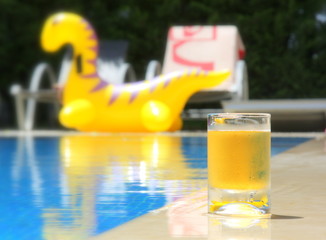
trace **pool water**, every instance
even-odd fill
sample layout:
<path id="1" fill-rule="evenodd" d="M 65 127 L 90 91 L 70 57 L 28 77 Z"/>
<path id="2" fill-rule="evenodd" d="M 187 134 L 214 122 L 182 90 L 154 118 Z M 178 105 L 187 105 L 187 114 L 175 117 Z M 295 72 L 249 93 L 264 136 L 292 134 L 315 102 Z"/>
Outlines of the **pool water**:
<path id="1" fill-rule="evenodd" d="M 206 137 L 184 137 L 163 135 L 97 136 L 72 135 L 60 137 L 14 137 L 0 138 L 0 174 L 1 178 L 0 191 L 0 238 L 5 240 L 18 239 L 84 239 L 111 229 L 149 212 L 164 206 L 188 194 L 206 186 L 207 172 Z M 310 139 L 311 138 L 292 138 L 274 137 L 272 141 L 272 156 L 278 154 Z"/>

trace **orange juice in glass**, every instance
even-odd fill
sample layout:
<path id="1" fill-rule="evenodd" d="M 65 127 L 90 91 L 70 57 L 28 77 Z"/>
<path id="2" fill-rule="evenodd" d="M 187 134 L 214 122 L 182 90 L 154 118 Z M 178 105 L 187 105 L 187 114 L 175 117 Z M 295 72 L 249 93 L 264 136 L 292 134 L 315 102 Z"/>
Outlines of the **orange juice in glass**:
<path id="1" fill-rule="evenodd" d="M 270 114 L 256 113 L 217 113 L 208 115 L 208 174 L 209 196 L 209 212 L 215 214 L 231 216 L 243 216 L 266 217 L 270 217 L 270 150 L 271 146 L 270 127 Z"/>

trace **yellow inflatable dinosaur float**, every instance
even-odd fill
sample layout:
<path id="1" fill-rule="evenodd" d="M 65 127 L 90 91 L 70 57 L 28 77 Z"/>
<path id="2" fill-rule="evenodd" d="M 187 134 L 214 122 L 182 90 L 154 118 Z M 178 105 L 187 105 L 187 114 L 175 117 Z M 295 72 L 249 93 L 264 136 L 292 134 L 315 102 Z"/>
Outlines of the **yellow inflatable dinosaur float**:
<path id="1" fill-rule="evenodd" d="M 63 45 L 71 44 L 73 48 L 73 59 L 70 72 L 62 93 L 63 97 L 62 101 L 63 107 L 60 112 L 59 117 L 60 122 L 66 127 L 84 131 L 113 132 L 150 132 L 179 130 L 182 125 L 180 114 L 190 96 L 199 90 L 217 85 L 229 76 L 229 72 L 209 72 L 198 70 L 175 72 L 157 77 L 153 79 L 117 85 L 109 83 L 100 78 L 97 72 L 96 63 L 99 48 L 96 34 L 90 23 L 78 15 L 71 13 L 60 13 L 50 16 L 45 23 L 41 35 L 41 45 L 44 50 L 50 52 L 58 51 Z"/>

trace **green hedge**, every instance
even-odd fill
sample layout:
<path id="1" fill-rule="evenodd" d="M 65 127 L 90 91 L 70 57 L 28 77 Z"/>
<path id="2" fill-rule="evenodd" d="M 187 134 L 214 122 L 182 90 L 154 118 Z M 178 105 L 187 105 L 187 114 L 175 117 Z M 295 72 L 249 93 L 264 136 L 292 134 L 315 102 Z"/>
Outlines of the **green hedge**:
<path id="1" fill-rule="evenodd" d="M 6 102 L 11 101 L 8 92 L 10 84 L 18 82 L 26 86 L 32 69 L 38 61 L 47 61 L 57 66 L 61 58 L 60 54 L 52 55 L 42 52 L 39 43 L 39 36 L 42 25 L 47 16 L 58 11 L 73 11 L 86 17 L 94 26 L 100 38 L 111 39 L 128 39 L 130 44 L 128 59 L 134 66 L 139 77 L 143 76 L 146 64 L 152 59 L 162 60 L 165 48 L 167 30 L 171 25 L 216 24 L 233 24 L 238 26 L 247 50 L 246 60 L 248 66 L 250 86 L 250 98 L 322 98 L 326 96 L 326 70 L 324 66 L 326 61 L 326 24 L 316 20 L 316 14 L 323 10 L 323 1 L 267 0 L 263 1 L 253 0 L 244 1 L 236 0 L 163 0 L 159 1 L 147 0 L 94 0 L 90 1 L 66 0 L 49 1 L 39 0 L 0 0 L 0 86 L 0 93 Z"/>

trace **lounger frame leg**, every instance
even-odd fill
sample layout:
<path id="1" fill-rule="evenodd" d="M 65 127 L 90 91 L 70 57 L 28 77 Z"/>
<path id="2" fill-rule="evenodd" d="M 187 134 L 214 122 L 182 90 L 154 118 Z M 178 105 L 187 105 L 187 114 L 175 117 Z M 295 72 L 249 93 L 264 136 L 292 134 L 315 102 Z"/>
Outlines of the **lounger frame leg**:
<path id="1" fill-rule="evenodd" d="M 10 92 L 14 96 L 15 102 L 16 111 L 17 119 L 17 123 L 20 130 L 30 131 L 34 128 L 35 116 L 36 107 L 37 101 L 42 101 L 42 95 L 39 94 L 42 79 L 46 76 L 50 82 L 51 87 L 55 85 L 56 79 L 54 72 L 50 66 L 46 63 L 39 63 L 34 69 L 32 76 L 30 85 L 28 90 L 26 91 L 23 90 L 20 85 L 16 84 L 11 87 Z M 27 100 L 26 105 L 26 110 L 25 107 L 25 100 Z"/>

